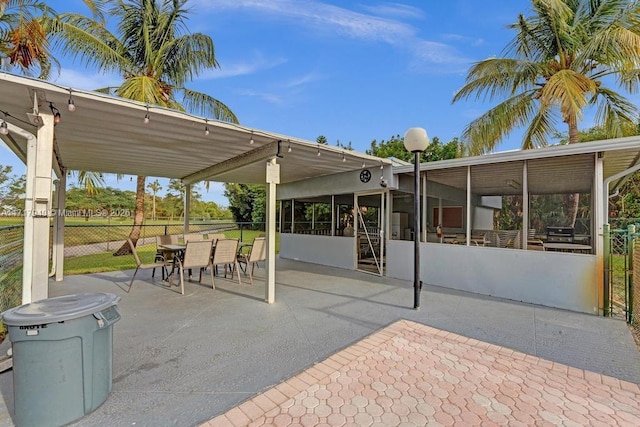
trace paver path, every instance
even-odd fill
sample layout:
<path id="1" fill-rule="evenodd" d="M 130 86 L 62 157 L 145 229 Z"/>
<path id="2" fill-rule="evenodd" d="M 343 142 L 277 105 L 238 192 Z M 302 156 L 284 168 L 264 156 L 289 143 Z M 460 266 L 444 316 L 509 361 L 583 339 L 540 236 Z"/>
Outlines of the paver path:
<path id="1" fill-rule="evenodd" d="M 634 426 L 640 424 L 640 387 L 635 384 L 550 361 L 406 320 L 401 320 L 381 330 L 282 383 L 205 423 L 206 427 L 231 426 L 334 426 L 349 425 L 376 426 L 477 425 L 487 423 L 491 425 L 608 425 Z"/>

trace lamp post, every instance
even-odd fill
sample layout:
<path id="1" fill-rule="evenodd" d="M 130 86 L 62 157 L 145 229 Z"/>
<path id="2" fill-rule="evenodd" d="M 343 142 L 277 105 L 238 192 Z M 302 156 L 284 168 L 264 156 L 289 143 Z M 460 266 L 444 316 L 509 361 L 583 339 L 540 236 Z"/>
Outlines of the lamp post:
<path id="1" fill-rule="evenodd" d="M 420 305 L 420 292 L 421 288 L 420 273 L 420 175 L 420 153 L 426 149 L 429 143 L 429 138 L 424 128 L 414 127 L 408 130 L 404 135 L 404 145 L 407 151 L 414 153 L 414 309 L 419 309 Z"/>

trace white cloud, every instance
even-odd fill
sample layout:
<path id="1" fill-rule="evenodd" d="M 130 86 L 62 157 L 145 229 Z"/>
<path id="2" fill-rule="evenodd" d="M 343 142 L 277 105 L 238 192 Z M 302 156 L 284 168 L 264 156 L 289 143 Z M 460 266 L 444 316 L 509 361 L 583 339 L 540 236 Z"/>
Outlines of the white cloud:
<path id="1" fill-rule="evenodd" d="M 290 20 L 307 28 L 313 28 L 317 31 L 329 31 L 333 33 L 337 32 L 357 38 L 372 40 L 380 40 L 392 43 L 397 39 L 409 37 L 415 33 L 415 29 L 411 26 L 398 21 L 360 13 L 339 7 L 312 0 L 272 0 L 268 1 L 256 0 L 197 0 L 204 10 L 225 9 L 248 9 L 281 18 Z"/>
<path id="2" fill-rule="evenodd" d="M 418 70 L 425 70 L 436 64 L 438 72 L 456 72 L 459 68 L 459 64 L 467 64 L 473 61 L 463 57 L 453 46 L 420 38 L 416 27 L 401 21 L 402 18 L 422 18 L 422 12 L 416 8 L 395 3 L 386 3 L 379 6 L 364 6 L 362 9 L 371 13 L 362 13 L 314 0 L 195 0 L 202 10 L 214 13 L 218 10 L 239 10 L 257 14 L 263 19 L 267 18 L 285 20 L 293 25 L 302 26 L 305 30 L 326 34 L 339 34 L 362 40 L 382 42 L 408 51 L 415 55 L 413 69 Z M 447 67 L 441 67 L 445 64 L 454 65 Z"/>
<path id="3" fill-rule="evenodd" d="M 198 80 L 203 79 L 205 80 L 225 78 L 252 74 L 264 70 L 274 68 L 287 62 L 287 60 L 283 58 L 267 59 L 261 54 L 257 54 L 249 61 L 233 63 L 228 65 L 222 64 L 220 68 L 208 70 L 200 74 L 197 78 Z"/>
<path id="4" fill-rule="evenodd" d="M 52 80 L 57 84 L 62 86 L 66 86 L 78 89 L 89 90 L 89 91 L 112 86 L 118 86 L 122 83 L 122 79 L 119 75 L 111 74 L 92 73 L 94 74 L 85 73 L 68 68 L 63 68 L 57 78 Z"/>
<path id="5" fill-rule="evenodd" d="M 284 103 L 284 101 L 281 96 L 273 93 L 265 92 L 260 92 L 248 89 L 245 89 L 238 92 L 240 95 L 259 98 L 269 103 L 274 104 L 280 105 Z"/>
<path id="6" fill-rule="evenodd" d="M 419 19 L 424 17 L 423 11 L 415 7 L 398 3 L 387 3 L 373 6 L 368 5 L 362 7 L 363 9 L 379 16 L 387 16 L 385 17 L 393 16 L 401 18 L 414 18 Z"/>
<path id="7" fill-rule="evenodd" d="M 464 43 L 475 47 L 484 44 L 484 39 L 480 38 L 475 38 L 458 34 L 447 33 L 440 36 L 445 40 L 449 40 Z"/>
<path id="8" fill-rule="evenodd" d="M 293 88 L 297 87 L 320 80 L 322 76 L 320 76 L 315 73 L 308 73 L 308 74 L 298 77 L 292 79 L 287 82 L 285 82 L 282 86 L 286 88 Z"/>

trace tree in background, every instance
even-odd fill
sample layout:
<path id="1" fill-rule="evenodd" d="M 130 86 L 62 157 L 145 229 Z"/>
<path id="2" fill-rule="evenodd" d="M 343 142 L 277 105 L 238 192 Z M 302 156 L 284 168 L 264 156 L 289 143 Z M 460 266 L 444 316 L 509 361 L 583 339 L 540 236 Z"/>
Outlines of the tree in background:
<path id="1" fill-rule="evenodd" d="M 391 157 L 412 163 L 414 159 L 414 155 L 406 150 L 404 146 L 404 139 L 399 134 L 386 141 L 382 139 L 379 143 L 375 140 L 371 142 L 370 149 L 366 150 L 367 154 L 373 155 L 378 157 L 387 158 Z M 440 139 L 437 136 L 432 138 L 428 147 L 420 156 L 420 161 L 422 162 L 443 160 L 461 157 L 462 151 L 462 145 L 457 138 L 454 138 L 446 144 L 441 143 Z"/>
<path id="2" fill-rule="evenodd" d="M 13 170 L 11 166 L 6 166 L 0 165 L 0 212 L 10 215 L 14 214 L 20 214 L 24 208 L 25 184 L 25 176 L 17 176 L 13 174 Z"/>
<path id="3" fill-rule="evenodd" d="M 224 184 L 225 189 L 224 194 L 229 201 L 229 208 L 234 220 L 239 223 L 263 223 L 266 219 L 266 190 L 264 185 L 228 183 Z"/>
<path id="4" fill-rule="evenodd" d="M 125 80 L 120 86 L 99 89 L 103 92 L 154 105 L 186 111 L 206 116 L 210 115 L 219 120 L 238 122 L 237 118 L 226 105 L 211 96 L 189 89 L 183 86 L 202 70 L 219 67 L 215 54 L 213 39 L 202 33 L 184 34 L 187 28 L 186 17 L 188 11 L 184 6 L 187 0 L 177 0 L 160 2 L 153 0 L 131 0 L 127 1 L 107 0 L 86 0 L 93 8 L 95 20 L 80 14 L 70 13 L 60 15 L 59 20 L 51 21 L 53 40 L 72 55 L 79 57 L 88 65 L 95 66 L 100 72 L 119 72 Z M 139 237 L 144 216 L 145 176 L 138 176 L 136 183 L 136 203 L 133 227 L 128 237 L 136 244 Z M 109 31 L 107 22 L 103 20 L 103 11 L 118 22 L 115 35 Z M 130 254 L 129 245 L 125 243 L 114 255 Z"/>
<path id="5" fill-rule="evenodd" d="M 480 154 L 493 150 L 498 143 L 515 128 L 527 126 L 522 143 L 524 149 L 546 146 L 549 137 L 553 135 L 558 117 L 568 127 L 569 143 L 579 143 L 578 126 L 584 107 L 597 106 L 596 123 L 604 129 L 608 138 L 622 137 L 624 128 L 635 123 L 639 110 L 628 100 L 607 85 L 614 82 L 628 93 L 636 93 L 640 86 L 640 2 L 627 0 L 532 0 L 533 16 L 519 15 L 517 22 L 508 27 L 517 32 L 502 58 L 491 58 L 478 62 L 470 69 L 465 84 L 454 96 L 453 103 L 475 95 L 475 99 L 493 100 L 502 98 L 506 99 L 470 123 L 464 130 L 463 137 L 470 154 Z"/>
<path id="6" fill-rule="evenodd" d="M 322 144 L 324 145 L 328 144 L 327 138 L 323 135 L 319 135 L 316 139 L 316 141 L 318 144 Z"/>
<path id="7" fill-rule="evenodd" d="M 152 182 L 146 185 L 151 190 L 152 194 L 152 218 L 154 221 L 157 217 L 156 212 L 156 198 L 157 192 L 161 190 L 162 188 L 158 180 L 159 179 L 157 179 Z"/>

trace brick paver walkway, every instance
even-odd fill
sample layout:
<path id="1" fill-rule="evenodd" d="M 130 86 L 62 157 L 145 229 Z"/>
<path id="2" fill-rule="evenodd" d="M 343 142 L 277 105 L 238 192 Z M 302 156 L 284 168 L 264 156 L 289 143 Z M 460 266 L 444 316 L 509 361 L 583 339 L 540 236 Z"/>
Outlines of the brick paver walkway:
<path id="1" fill-rule="evenodd" d="M 230 426 L 340 426 L 344 425 L 375 426 L 475 425 L 482 423 L 497 425 L 584 425 L 588 424 L 636 426 L 640 424 L 640 389 L 638 385 L 553 362 L 409 321 L 402 320 L 333 355 L 324 361 L 202 425 L 207 427 Z"/>

